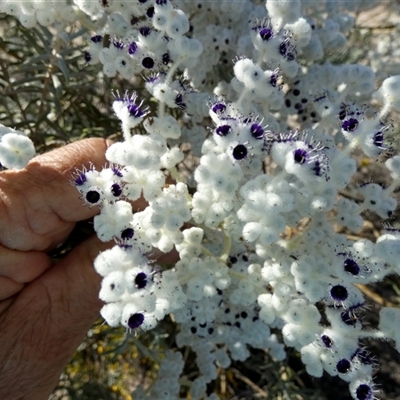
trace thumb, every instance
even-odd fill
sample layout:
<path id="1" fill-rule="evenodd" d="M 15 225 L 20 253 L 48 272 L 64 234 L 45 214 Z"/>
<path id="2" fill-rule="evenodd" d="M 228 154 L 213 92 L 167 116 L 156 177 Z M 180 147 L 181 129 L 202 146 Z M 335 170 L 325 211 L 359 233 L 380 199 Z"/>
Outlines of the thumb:
<path id="1" fill-rule="evenodd" d="M 23 289 L 0 318 L 0 343 L 7 343 L 7 349 L 0 348 L 0 372 L 3 382 L 10 382 L 4 388 L 0 388 L 0 398 L 7 398 L 7 388 L 18 387 L 21 394 L 26 392 L 26 397 L 22 396 L 19 398 L 44 398 L 49 395 L 56 384 L 60 374 L 98 315 L 101 304 L 98 298 L 100 279 L 93 267 L 94 258 L 103 250 L 107 249 L 107 244 L 102 243 L 95 237 L 91 237 L 77 247 L 61 261 Z M 40 381 L 41 385 L 33 389 L 35 383 Z M 31 392 L 37 389 L 37 393 Z"/>
<path id="2" fill-rule="evenodd" d="M 99 310 L 102 304 L 98 297 L 101 278 L 93 268 L 94 259 L 98 256 L 100 252 L 114 245 L 114 242 L 106 243 L 101 242 L 94 234 L 93 236 L 81 243 L 75 248 L 46 274 L 42 278 L 40 283 L 42 287 L 44 286 L 50 301 L 60 317 L 60 321 L 55 325 L 64 326 L 71 324 L 76 328 L 81 327 L 84 334 L 85 334 L 99 314 Z M 54 315 L 53 320 L 57 319 L 58 315 Z"/>
<path id="3" fill-rule="evenodd" d="M 20 329 L 24 332 L 24 327 L 28 325 L 27 334 L 35 338 L 35 345 L 40 344 L 38 338 L 43 338 L 43 351 L 53 345 L 52 341 L 57 342 L 57 346 L 70 347 L 73 352 L 80 343 L 90 327 L 99 314 L 99 310 L 102 304 L 98 297 L 101 277 L 97 274 L 93 267 L 93 261 L 98 254 L 111 245 L 101 242 L 97 237 L 93 236 L 80 244 L 56 265 L 49 269 L 38 278 L 26 286 L 15 298 L 9 308 L 5 311 L 0 324 L 0 336 L 2 332 L 1 327 L 15 322 L 15 318 L 21 321 Z M 41 333 L 35 335 L 36 331 Z"/>

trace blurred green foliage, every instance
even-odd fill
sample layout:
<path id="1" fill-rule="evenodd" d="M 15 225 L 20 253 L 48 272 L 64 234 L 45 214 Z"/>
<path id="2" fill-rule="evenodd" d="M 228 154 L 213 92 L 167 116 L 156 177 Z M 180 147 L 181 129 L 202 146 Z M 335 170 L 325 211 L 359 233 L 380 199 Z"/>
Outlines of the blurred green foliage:
<path id="1" fill-rule="evenodd" d="M 0 14 L 0 107 L 0 123 L 25 132 L 29 134 L 39 153 L 85 137 L 107 137 L 117 132 L 119 123 L 110 110 L 112 97 L 109 79 L 101 79 L 97 66 L 86 66 L 83 57 L 83 49 L 89 37 L 87 31 L 74 26 L 69 27 L 62 33 L 43 27 L 27 30 L 11 17 Z"/>

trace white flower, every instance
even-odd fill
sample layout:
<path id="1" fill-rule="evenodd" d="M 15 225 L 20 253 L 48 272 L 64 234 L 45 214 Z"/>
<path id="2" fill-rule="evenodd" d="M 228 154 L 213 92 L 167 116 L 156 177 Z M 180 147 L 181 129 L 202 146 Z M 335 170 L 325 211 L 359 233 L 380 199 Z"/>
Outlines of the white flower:
<path id="1" fill-rule="evenodd" d="M 120 200 L 119 202 L 104 204 L 99 215 L 94 217 L 94 228 L 98 236 L 102 241 L 106 242 L 115 238 L 120 238 L 124 230 L 132 226 L 132 207 L 130 203 Z"/>
<path id="2" fill-rule="evenodd" d="M 34 157 L 35 153 L 35 149 L 32 141 L 21 132 L 15 131 L 11 129 L 7 132 L 7 128 L 1 126 L 7 133 L 3 133 L 0 137 L 0 164 L 7 168 L 12 169 L 21 169 L 25 167 L 28 163 L 30 159 Z"/>

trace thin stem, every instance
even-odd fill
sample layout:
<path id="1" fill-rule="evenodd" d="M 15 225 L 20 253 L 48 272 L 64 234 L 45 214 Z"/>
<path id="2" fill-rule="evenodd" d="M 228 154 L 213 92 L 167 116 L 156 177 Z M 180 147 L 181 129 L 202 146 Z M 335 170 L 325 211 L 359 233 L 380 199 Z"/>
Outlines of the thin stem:
<path id="1" fill-rule="evenodd" d="M 248 275 L 246 275 L 242 274 L 231 269 L 229 269 L 229 275 L 239 280 L 245 280 L 252 284 L 255 288 L 261 289 L 261 290 L 264 294 L 265 288 L 265 284 L 264 284 L 261 282 L 259 283 L 251 279 L 250 280 Z"/>
<path id="2" fill-rule="evenodd" d="M 77 17 L 77 19 L 82 25 L 83 26 L 89 30 L 93 31 L 97 31 L 98 27 L 89 20 L 84 12 L 79 9 L 75 7 L 74 6 L 74 10 Z"/>
<path id="3" fill-rule="evenodd" d="M 230 253 L 232 241 L 230 236 L 226 234 L 226 233 L 223 229 L 223 234 L 224 240 L 222 253 L 219 258 L 222 262 L 226 263 L 227 260 Z"/>
<path id="4" fill-rule="evenodd" d="M 382 120 L 386 118 L 388 115 L 391 109 L 391 106 L 390 102 L 386 100 L 383 107 L 380 112 L 378 118 L 378 120 Z"/>
<path id="5" fill-rule="evenodd" d="M 236 103 L 243 109 L 241 111 L 243 115 L 246 115 L 248 113 L 250 100 L 248 98 L 246 103 L 247 104 L 246 108 L 243 103 L 247 96 L 249 91 L 248 91 L 245 87 Z"/>
<path id="6" fill-rule="evenodd" d="M 174 167 L 168 170 L 170 174 L 170 175 L 175 182 L 184 182 L 178 171 L 176 167 Z"/>
<path id="7" fill-rule="evenodd" d="M 382 331 L 376 330 L 372 330 L 374 331 L 358 331 L 357 333 L 357 337 L 367 338 L 382 339 L 387 339 L 387 337 Z"/>
<path id="8" fill-rule="evenodd" d="M 184 58 L 182 57 L 180 57 L 171 67 L 169 70 L 165 80 L 165 82 L 167 85 L 171 84 L 171 83 L 173 76 L 173 75 L 181 63 L 183 62 Z"/>
<path id="9" fill-rule="evenodd" d="M 199 248 L 201 248 L 203 254 L 209 257 L 213 257 L 214 259 L 215 255 L 214 254 L 210 252 L 207 248 L 203 246 L 199 246 Z"/>
<path id="10" fill-rule="evenodd" d="M 167 75 L 165 79 L 165 84 L 170 85 L 174 74 L 177 69 L 181 63 L 184 59 L 183 57 L 180 57 L 171 67 L 169 70 Z M 158 114 L 158 118 L 163 118 L 165 114 L 165 103 L 161 101 L 159 103 Z"/>
<path id="11" fill-rule="evenodd" d="M 389 187 L 388 187 L 384 190 L 385 196 L 386 197 L 390 196 L 400 184 L 400 177 L 398 178 L 393 180 Z"/>

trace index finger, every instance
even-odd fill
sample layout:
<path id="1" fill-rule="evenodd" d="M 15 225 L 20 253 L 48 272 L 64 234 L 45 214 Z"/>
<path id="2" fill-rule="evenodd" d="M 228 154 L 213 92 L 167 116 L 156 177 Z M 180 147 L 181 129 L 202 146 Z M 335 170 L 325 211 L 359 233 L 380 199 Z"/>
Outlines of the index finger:
<path id="1" fill-rule="evenodd" d="M 56 214 L 64 221 L 75 222 L 90 218 L 98 213 L 98 209 L 83 206 L 83 202 L 80 198 L 79 193 L 75 187 L 69 183 L 74 173 L 78 169 L 94 167 L 95 169 L 100 170 L 105 166 L 106 162 L 105 153 L 111 142 L 103 139 L 95 138 L 75 142 L 61 148 L 36 157 L 30 162 L 26 168 L 27 173 L 42 187 L 47 203 Z"/>
<path id="2" fill-rule="evenodd" d="M 73 172 L 78 169 L 92 165 L 97 169 L 101 169 L 106 163 L 105 152 L 109 144 L 105 139 L 85 139 L 36 157 L 22 170 L 0 172 L 0 244 L 8 248 L 26 251 L 31 250 L 41 251 L 50 249 L 65 239 L 74 227 L 75 222 L 89 218 L 100 212 L 97 207 L 91 208 L 84 206 L 78 191 L 70 182 Z"/>

